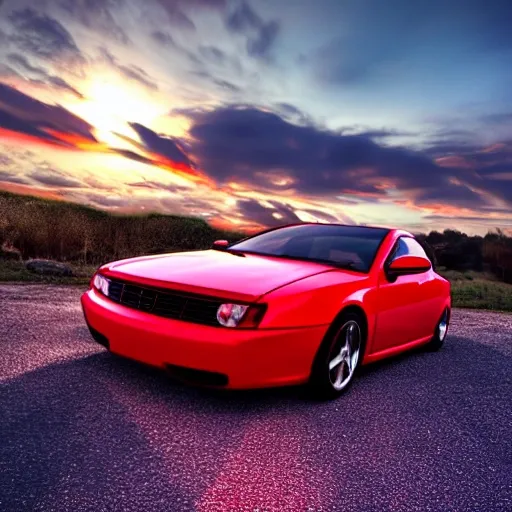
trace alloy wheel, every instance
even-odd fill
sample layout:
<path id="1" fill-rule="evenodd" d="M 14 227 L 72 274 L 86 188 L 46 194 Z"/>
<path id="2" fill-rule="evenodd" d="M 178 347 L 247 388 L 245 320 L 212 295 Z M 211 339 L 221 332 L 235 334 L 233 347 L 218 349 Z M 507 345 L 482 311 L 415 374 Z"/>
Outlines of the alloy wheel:
<path id="1" fill-rule="evenodd" d="M 445 338 L 447 333 L 448 325 L 448 318 L 449 320 L 448 314 L 449 316 L 448 310 L 445 310 L 445 311 L 439 323 L 438 328 L 438 336 L 440 341 L 444 341 Z"/>
<path id="2" fill-rule="evenodd" d="M 355 320 L 350 320 L 341 327 L 337 334 L 330 353 L 328 367 L 330 383 L 336 391 L 340 391 L 346 387 L 351 380 L 356 369 L 359 358 L 361 346 L 361 330 L 358 324 Z"/>

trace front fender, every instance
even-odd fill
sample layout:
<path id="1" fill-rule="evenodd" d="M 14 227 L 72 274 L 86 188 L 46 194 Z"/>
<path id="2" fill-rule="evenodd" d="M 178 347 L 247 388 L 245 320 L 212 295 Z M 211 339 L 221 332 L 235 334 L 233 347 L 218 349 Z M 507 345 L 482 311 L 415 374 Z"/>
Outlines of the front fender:
<path id="1" fill-rule="evenodd" d="M 357 306 L 364 310 L 368 320 L 369 328 L 373 326 L 375 295 L 370 276 L 352 273 L 347 280 L 347 274 L 335 271 L 315 275 L 290 284 L 268 293 L 261 297 L 258 301 L 269 305 L 259 328 L 275 328 L 308 327 L 331 324 L 343 308 L 350 306 Z"/>

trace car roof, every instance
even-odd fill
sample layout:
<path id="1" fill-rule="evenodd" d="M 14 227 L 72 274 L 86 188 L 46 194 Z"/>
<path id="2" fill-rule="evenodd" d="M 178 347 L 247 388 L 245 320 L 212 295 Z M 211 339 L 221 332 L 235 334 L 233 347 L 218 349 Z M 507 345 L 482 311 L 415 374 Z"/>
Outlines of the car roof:
<path id="1" fill-rule="evenodd" d="M 391 228 L 387 226 L 366 225 L 352 224 L 335 223 L 325 222 L 299 222 L 297 223 L 293 223 L 282 225 L 272 228 L 268 229 L 263 232 L 281 229 L 289 227 L 305 225 L 328 225 L 344 227 L 353 227 L 358 228 L 373 229 L 386 230 L 396 236 L 405 236 L 414 237 L 414 235 L 407 231 L 400 228 Z"/>

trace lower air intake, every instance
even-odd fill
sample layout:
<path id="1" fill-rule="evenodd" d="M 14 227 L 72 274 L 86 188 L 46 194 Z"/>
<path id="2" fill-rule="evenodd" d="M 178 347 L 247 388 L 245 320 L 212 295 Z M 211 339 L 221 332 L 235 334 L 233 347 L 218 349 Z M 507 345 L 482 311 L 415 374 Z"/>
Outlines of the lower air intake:
<path id="1" fill-rule="evenodd" d="M 224 374 L 220 373 L 194 369 L 175 365 L 167 364 L 166 369 L 171 376 L 176 379 L 186 383 L 207 386 L 215 386 L 213 387 L 226 386 L 228 383 L 228 376 Z"/>

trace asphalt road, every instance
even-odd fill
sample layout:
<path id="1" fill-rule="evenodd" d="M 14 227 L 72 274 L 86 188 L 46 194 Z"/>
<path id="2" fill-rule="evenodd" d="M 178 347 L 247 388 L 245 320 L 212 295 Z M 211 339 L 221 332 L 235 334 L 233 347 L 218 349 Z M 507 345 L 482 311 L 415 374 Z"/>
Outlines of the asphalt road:
<path id="1" fill-rule="evenodd" d="M 219 392 L 190 388 L 173 383 L 162 372 L 110 355 L 90 338 L 81 316 L 78 288 L 30 285 L 0 286 L 0 510 L 8 512 L 37 511 L 172 511 L 377 511 L 512 511 L 512 315 L 456 310 L 445 346 L 439 353 L 416 352 L 364 368 L 348 393 L 336 402 L 312 403 L 301 388 L 247 392 Z"/>

